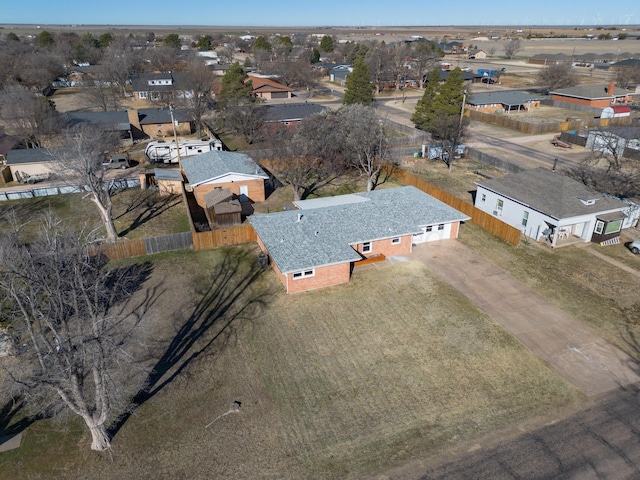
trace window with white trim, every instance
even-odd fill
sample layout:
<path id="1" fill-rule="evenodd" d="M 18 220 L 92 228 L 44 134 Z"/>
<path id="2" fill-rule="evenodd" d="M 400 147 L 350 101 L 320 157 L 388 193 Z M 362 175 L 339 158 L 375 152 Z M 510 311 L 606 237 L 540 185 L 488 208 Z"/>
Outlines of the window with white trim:
<path id="1" fill-rule="evenodd" d="M 433 228 L 432 226 L 427 226 L 425 230 L 427 232 L 431 232 Z"/>
<path id="2" fill-rule="evenodd" d="M 481 202 L 485 202 L 486 200 L 486 194 L 482 193 L 484 194 L 481 194 Z"/>
<path id="3" fill-rule="evenodd" d="M 314 276 L 315 274 L 315 269 L 309 269 L 311 270 L 306 270 L 292 273 L 292 279 L 295 280 Z"/>
<path id="4" fill-rule="evenodd" d="M 362 247 L 362 253 L 370 253 L 372 250 L 371 242 L 363 242 Z"/>
<path id="5" fill-rule="evenodd" d="M 615 220 L 617 221 L 609 222 L 607 225 L 605 229 L 605 234 L 609 234 L 618 232 L 621 230 L 622 220 Z"/>
<path id="6" fill-rule="evenodd" d="M 602 234 L 604 227 L 604 222 L 600 220 L 597 220 L 595 226 L 594 233 L 598 234 Z"/>
<path id="7" fill-rule="evenodd" d="M 142 99 L 146 99 L 148 96 L 148 92 L 144 91 L 140 91 L 142 92 L 139 92 L 139 98 Z"/>
<path id="8" fill-rule="evenodd" d="M 391 241 L 392 245 L 400 244 L 401 242 L 401 237 L 393 237 Z"/>
<path id="9" fill-rule="evenodd" d="M 529 213 L 528 211 L 524 211 L 523 214 L 522 222 L 522 226 L 525 227 L 527 226 Z"/>
<path id="10" fill-rule="evenodd" d="M 439 224 L 438 226 L 438 230 L 444 230 L 444 224 Z"/>

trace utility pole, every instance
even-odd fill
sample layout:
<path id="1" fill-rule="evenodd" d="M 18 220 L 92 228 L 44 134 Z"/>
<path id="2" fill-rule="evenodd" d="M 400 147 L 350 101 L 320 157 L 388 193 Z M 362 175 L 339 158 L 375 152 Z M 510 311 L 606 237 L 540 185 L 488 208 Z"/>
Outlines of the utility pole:
<path id="1" fill-rule="evenodd" d="M 169 108 L 173 129 L 175 145 L 176 145 L 176 150 L 180 171 L 181 169 L 182 171 L 180 150 L 177 137 L 176 124 L 175 125 L 174 110 L 173 105 L 170 105 Z"/>

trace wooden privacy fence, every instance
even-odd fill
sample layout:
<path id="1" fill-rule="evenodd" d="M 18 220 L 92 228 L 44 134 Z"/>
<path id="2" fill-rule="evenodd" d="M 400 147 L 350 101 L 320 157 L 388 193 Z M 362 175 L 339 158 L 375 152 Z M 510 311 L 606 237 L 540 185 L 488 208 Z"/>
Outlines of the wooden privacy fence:
<path id="1" fill-rule="evenodd" d="M 513 245 L 518 246 L 521 232 L 517 229 L 477 208 L 471 204 L 402 169 L 387 164 L 386 167 L 391 174 L 402 183 L 406 185 L 411 185 L 469 216 L 473 222 Z"/>
<path id="2" fill-rule="evenodd" d="M 221 246 L 225 246 L 253 242 L 257 242 L 257 234 L 251 225 L 241 225 L 239 226 L 226 229 L 222 229 L 205 232 L 193 232 L 193 246 L 195 250 L 199 250 L 216 248 Z"/>
<path id="3" fill-rule="evenodd" d="M 540 134 L 567 131 L 576 130 L 583 128 L 594 128 L 617 125 L 627 125 L 631 124 L 631 117 L 624 117 L 612 119 L 599 119 L 601 118 L 566 120 L 568 121 L 552 121 L 541 123 L 526 122 L 526 113 L 521 113 L 525 118 L 523 119 L 514 118 L 517 114 L 507 115 L 497 114 L 468 110 L 468 115 L 470 119 L 503 127 L 516 130 L 528 134 Z"/>

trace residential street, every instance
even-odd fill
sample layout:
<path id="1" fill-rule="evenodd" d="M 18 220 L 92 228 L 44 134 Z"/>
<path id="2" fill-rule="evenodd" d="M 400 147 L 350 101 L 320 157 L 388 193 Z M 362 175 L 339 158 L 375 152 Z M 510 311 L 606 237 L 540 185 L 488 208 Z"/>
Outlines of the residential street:
<path id="1" fill-rule="evenodd" d="M 388 478 L 430 480 L 443 479 L 452 480 L 489 479 L 493 480 L 526 479 L 546 480 L 559 479 L 589 480 L 594 479 L 640 479 L 640 417 L 638 413 L 640 394 L 637 384 L 612 392 L 604 397 L 593 406 L 556 423 L 546 426 L 512 439 L 505 440 L 486 449 L 477 444 L 473 450 L 447 461 L 436 467 L 424 469 L 422 474 L 404 474 Z"/>

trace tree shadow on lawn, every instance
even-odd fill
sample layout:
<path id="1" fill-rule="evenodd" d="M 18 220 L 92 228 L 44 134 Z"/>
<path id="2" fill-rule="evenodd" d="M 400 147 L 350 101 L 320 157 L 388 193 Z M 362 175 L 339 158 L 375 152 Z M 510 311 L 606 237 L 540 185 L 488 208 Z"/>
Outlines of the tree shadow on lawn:
<path id="1" fill-rule="evenodd" d="M 112 439 L 138 408 L 152 398 L 181 374 L 190 364 L 203 355 L 214 355 L 227 345 L 234 333 L 232 324 L 255 318 L 260 309 L 265 306 L 270 295 L 267 290 L 253 287 L 265 270 L 258 267 L 251 252 L 240 252 L 236 251 L 227 252 L 221 265 L 196 285 L 196 289 L 206 287 L 200 294 L 200 299 L 186 319 L 180 324 L 177 318 L 173 325 L 179 325 L 174 336 L 148 375 L 141 389 L 136 393 L 123 413 L 109 428 L 109 433 Z M 215 343 L 218 348 L 210 350 Z"/>
<path id="2" fill-rule="evenodd" d="M 180 196 L 168 196 L 157 199 L 151 198 L 151 195 L 137 194 L 127 206 L 124 212 L 114 218 L 118 220 L 131 212 L 139 211 L 137 215 L 131 222 L 129 226 L 119 233 L 119 237 L 124 237 L 132 231 L 143 225 L 147 222 L 161 215 L 165 212 L 171 209 L 183 201 Z"/>

